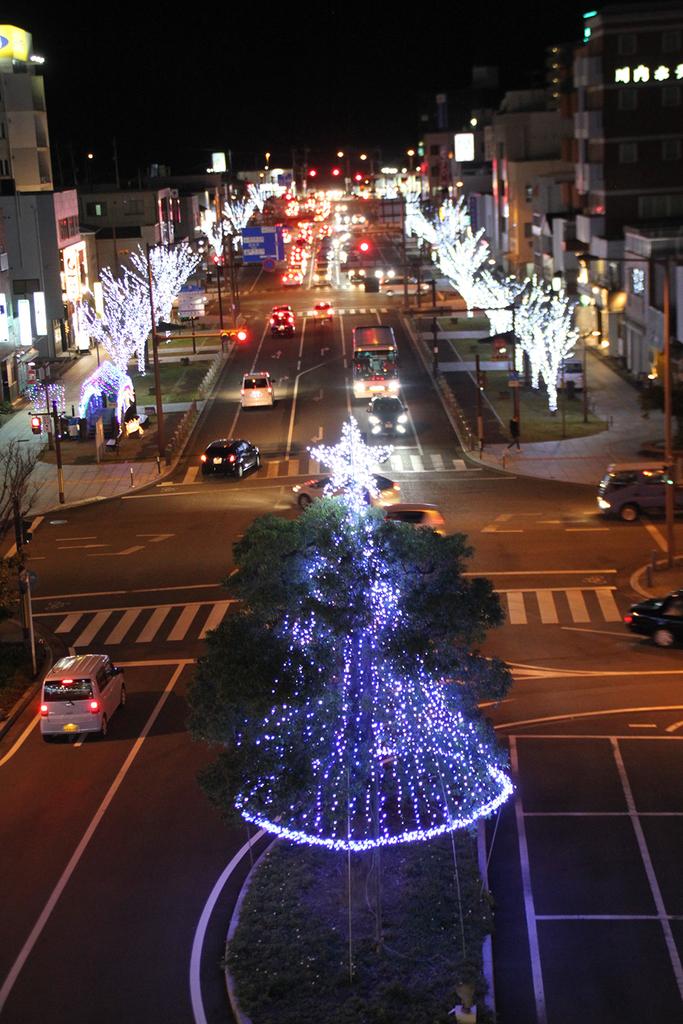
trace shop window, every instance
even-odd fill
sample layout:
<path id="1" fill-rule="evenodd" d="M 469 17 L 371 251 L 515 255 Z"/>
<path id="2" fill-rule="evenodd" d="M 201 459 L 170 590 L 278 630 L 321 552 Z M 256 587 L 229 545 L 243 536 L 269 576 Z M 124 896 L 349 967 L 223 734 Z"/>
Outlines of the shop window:
<path id="1" fill-rule="evenodd" d="M 94 217 L 102 217 L 106 215 L 107 207 L 106 202 L 88 202 L 86 205 L 86 215 Z"/>
<path id="2" fill-rule="evenodd" d="M 638 159 L 638 147 L 636 142 L 624 142 L 619 144 L 618 157 L 620 163 L 635 163 Z"/>
<path id="3" fill-rule="evenodd" d="M 662 142 L 662 159 L 666 161 L 677 160 L 681 159 L 681 139 L 669 139 Z"/>

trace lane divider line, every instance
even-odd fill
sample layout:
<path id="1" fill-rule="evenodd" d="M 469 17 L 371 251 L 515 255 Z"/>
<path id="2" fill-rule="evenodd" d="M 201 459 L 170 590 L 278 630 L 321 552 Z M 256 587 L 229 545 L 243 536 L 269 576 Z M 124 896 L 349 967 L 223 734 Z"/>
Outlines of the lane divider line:
<path id="1" fill-rule="evenodd" d="M 78 865 L 90 841 L 138 754 L 143 744 L 186 665 L 176 663 L 176 667 L 143 728 L 73 853 L 13 964 L 0 990 L 0 1015 L 3 1010 L 20 973 L 42 933 L 54 909 Z"/>

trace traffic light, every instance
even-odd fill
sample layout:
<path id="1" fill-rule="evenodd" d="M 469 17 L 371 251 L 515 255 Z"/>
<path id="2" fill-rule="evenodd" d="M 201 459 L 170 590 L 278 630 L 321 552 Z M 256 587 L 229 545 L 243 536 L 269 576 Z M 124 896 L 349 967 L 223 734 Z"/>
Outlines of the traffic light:
<path id="1" fill-rule="evenodd" d="M 363 179 L 363 175 L 359 173 L 354 174 L 354 180 L 357 182 L 361 182 Z"/>
<path id="2" fill-rule="evenodd" d="M 341 170 L 340 172 L 340 168 L 336 167 L 334 167 L 331 172 L 333 177 L 334 176 L 336 177 L 340 176 Z"/>
<path id="3" fill-rule="evenodd" d="M 366 240 L 362 240 L 359 245 L 359 250 L 363 253 L 368 253 L 370 249 L 370 243 Z"/>
<path id="4" fill-rule="evenodd" d="M 243 327 L 228 329 L 224 329 L 220 331 L 221 343 L 225 342 L 226 340 L 233 339 L 240 343 L 246 343 L 249 339 L 249 333 L 247 327 L 241 326 Z"/>
<path id="5" fill-rule="evenodd" d="M 224 257 L 222 255 L 214 254 L 213 259 L 214 264 L 217 266 L 223 266 L 224 261 Z"/>
<path id="6" fill-rule="evenodd" d="M 248 339 L 248 331 L 244 328 L 239 328 L 236 332 L 235 336 L 238 342 L 245 343 Z"/>
<path id="7" fill-rule="evenodd" d="M 313 178 L 317 176 L 317 172 L 318 173 L 316 169 L 312 168 L 308 172 L 309 177 Z"/>
<path id="8" fill-rule="evenodd" d="M 41 416 L 35 415 L 31 417 L 31 427 L 33 435 L 41 435 L 43 431 L 43 421 Z"/>

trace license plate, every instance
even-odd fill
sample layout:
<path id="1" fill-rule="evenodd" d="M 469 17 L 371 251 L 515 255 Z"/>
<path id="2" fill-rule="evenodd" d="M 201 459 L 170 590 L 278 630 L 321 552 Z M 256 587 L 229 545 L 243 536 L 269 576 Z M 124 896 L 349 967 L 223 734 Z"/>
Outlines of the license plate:
<path id="1" fill-rule="evenodd" d="M 386 429 L 388 429 L 392 428 L 393 424 L 390 422 L 386 422 L 384 425 Z"/>
<path id="2" fill-rule="evenodd" d="M 372 392 L 382 392 L 384 391 L 384 387 L 383 385 L 381 386 L 370 386 L 369 390 Z"/>
<path id="3" fill-rule="evenodd" d="M 68 723 L 63 726 L 63 731 L 69 733 L 79 732 L 79 728 L 77 724 L 73 723 Z"/>
<path id="4" fill-rule="evenodd" d="M 214 457 L 212 461 L 213 461 L 213 464 L 218 465 L 222 463 L 222 457 Z"/>

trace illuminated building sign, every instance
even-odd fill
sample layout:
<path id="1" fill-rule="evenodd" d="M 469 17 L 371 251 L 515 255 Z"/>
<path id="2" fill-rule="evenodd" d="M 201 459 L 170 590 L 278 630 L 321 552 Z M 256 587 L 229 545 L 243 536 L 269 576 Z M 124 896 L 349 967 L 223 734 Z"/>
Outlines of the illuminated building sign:
<path id="1" fill-rule="evenodd" d="M 631 84 L 646 83 L 651 81 L 662 82 L 673 80 L 683 80 L 683 62 L 673 66 L 662 65 L 652 68 L 643 64 L 634 67 L 626 66 L 614 69 L 614 81 L 618 84 Z"/>
<path id="2" fill-rule="evenodd" d="M 19 339 L 22 346 L 31 347 L 33 339 L 31 321 L 31 316 L 30 301 L 27 299 L 17 299 L 17 311 L 19 323 Z"/>
<path id="3" fill-rule="evenodd" d="M 23 62 L 27 62 L 29 58 L 29 53 L 31 46 L 31 35 L 24 30 L 11 25 L 0 25 L 0 60 L 14 60 Z"/>
<path id="4" fill-rule="evenodd" d="M 641 294 L 644 292 L 645 284 L 645 273 L 643 269 L 639 268 L 634 268 L 631 270 L 632 292 L 635 294 Z"/>
<path id="5" fill-rule="evenodd" d="M 459 133 L 455 135 L 455 160 L 458 162 L 466 162 L 473 161 L 475 157 L 474 148 L 474 133 Z"/>
<path id="6" fill-rule="evenodd" d="M 35 320 L 36 326 L 36 335 L 43 336 L 47 334 L 47 322 L 45 300 L 44 292 L 35 292 L 33 295 Z"/>
<path id="7" fill-rule="evenodd" d="M 63 293 L 66 300 L 76 304 L 88 289 L 86 248 L 85 242 L 82 241 L 66 247 L 62 250 L 63 266 Z"/>
<path id="8" fill-rule="evenodd" d="M 0 293 L 0 343 L 7 343 L 9 340 L 9 330 L 7 310 L 7 302 L 5 293 Z"/>

